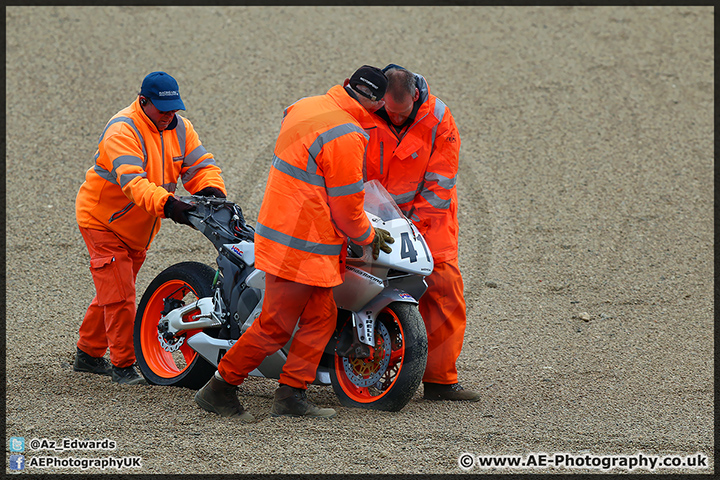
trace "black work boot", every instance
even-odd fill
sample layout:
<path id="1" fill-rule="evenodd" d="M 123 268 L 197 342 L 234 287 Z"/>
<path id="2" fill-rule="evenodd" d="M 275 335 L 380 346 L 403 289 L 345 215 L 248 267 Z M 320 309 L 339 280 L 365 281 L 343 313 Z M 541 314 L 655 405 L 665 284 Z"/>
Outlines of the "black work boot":
<path id="1" fill-rule="evenodd" d="M 424 382 L 424 393 L 423 398 L 430 400 L 441 400 L 464 401 L 476 401 L 480 400 L 480 394 L 476 392 L 465 390 L 459 383 L 449 384 L 441 384 Z"/>
<path id="2" fill-rule="evenodd" d="M 120 384 L 129 385 L 143 385 L 147 384 L 146 380 L 140 375 L 136 371 L 133 365 L 126 367 L 121 368 L 114 365 L 112 367 L 112 382 Z"/>
<path id="3" fill-rule="evenodd" d="M 307 400 L 306 390 L 281 384 L 281 386 L 276 390 L 271 415 L 275 417 L 283 415 L 297 417 L 301 416 L 331 418 L 336 415 L 336 411 L 331 408 L 320 408 Z"/>
<path id="4" fill-rule="evenodd" d="M 77 349 L 76 355 L 73 366 L 74 371 L 92 373 L 110 376 L 112 371 L 112 364 L 103 357 L 93 357 L 78 348 Z"/>
<path id="5" fill-rule="evenodd" d="M 256 419 L 243 408 L 239 401 L 236 392 L 238 387 L 221 380 L 214 375 L 195 395 L 194 400 L 200 407 L 207 411 L 215 413 L 223 417 L 228 417 L 234 420 L 245 422 L 252 422 Z"/>

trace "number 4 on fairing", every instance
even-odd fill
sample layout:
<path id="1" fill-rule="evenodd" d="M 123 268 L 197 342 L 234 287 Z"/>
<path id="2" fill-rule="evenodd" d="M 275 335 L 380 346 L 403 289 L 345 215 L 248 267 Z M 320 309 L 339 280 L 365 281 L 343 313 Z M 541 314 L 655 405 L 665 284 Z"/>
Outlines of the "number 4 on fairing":
<path id="1" fill-rule="evenodd" d="M 402 259 L 409 258 L 411 263 L 417 262 L 417 250 L 414 248 L 413 243 L 410 239 L 408 232 L 401 232 L 401 250 L 400 254 Z"/>

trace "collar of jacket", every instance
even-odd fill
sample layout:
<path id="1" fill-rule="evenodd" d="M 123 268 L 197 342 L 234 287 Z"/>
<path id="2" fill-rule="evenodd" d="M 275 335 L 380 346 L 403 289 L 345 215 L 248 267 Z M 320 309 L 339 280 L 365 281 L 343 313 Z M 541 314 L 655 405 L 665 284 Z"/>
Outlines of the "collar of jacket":
<path id="1" fill-rule="evenodd" d="M 355 98 L 351 97 L 342 85 L 336 85 L 327 92 L 327 95 L 335 101 L 341 109 L 347 112 L 359 122 L 363 120 L 368 120 L 371 118 L 369 113 Z"/>
<path id="2" fill-rule="evenodd" d="M 145 113 L 140 104 L 139 97 L 132 104 L 133 111 L 136 117 L 141 119 L 148 127 L 152 131 L 159 132 L 156 126 Z M 171 130 L 175 129 L 178 123 L 178 116 L 176 112 L 173 119 L 169 125 L 166 130 Z"/>
<path id="3" fill-rule="evenodd" d="M 429 86 L 427 82 L 422 75 L 414 74 L 415 76 L 416 87 L 418 88 L 419 92 L 419 96 L 418 103 L 424 103 L 428 101 L 430 92 L 429 91 Z"/>

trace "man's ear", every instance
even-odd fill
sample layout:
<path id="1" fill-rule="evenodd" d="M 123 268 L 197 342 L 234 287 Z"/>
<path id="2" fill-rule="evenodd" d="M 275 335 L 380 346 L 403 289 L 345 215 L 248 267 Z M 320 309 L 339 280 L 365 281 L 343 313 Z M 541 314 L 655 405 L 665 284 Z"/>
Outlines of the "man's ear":
<path id="1" fill-rule="evenodd" d="M 417 87 L 415 89 L 415 93 L 413 97 L 413 102 L 416 102 L 419 98 L 419 91 Z"/>

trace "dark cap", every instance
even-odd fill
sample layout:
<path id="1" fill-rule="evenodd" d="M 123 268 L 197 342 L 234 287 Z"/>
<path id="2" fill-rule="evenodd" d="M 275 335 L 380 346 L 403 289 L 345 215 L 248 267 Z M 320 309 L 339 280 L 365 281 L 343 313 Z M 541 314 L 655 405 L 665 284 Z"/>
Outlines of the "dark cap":
<path id="1" fill-rule="evenodd" d="M 368 65 L 364 65 L 357 70 L 351 77 L 348 84 L 357 92 L 363 96 L 374 101 L 380 100 L 384 95 L 388 84 L 388 80 L 384 73 L 378 68 Z M 355 88 L 359 85 L 364 85 L 370 90 L 371 94 L 369 95 Z"/>
<path id="2" fill-rule="evenodd" d="M 140 95 L 148 98 L 159 111 L 185 110 L 184 104 L 180 97 L 178 83 L 173 77 L 166 73 L 161 71 L 149 73 L 143 80 L 141 88 Z"/>

